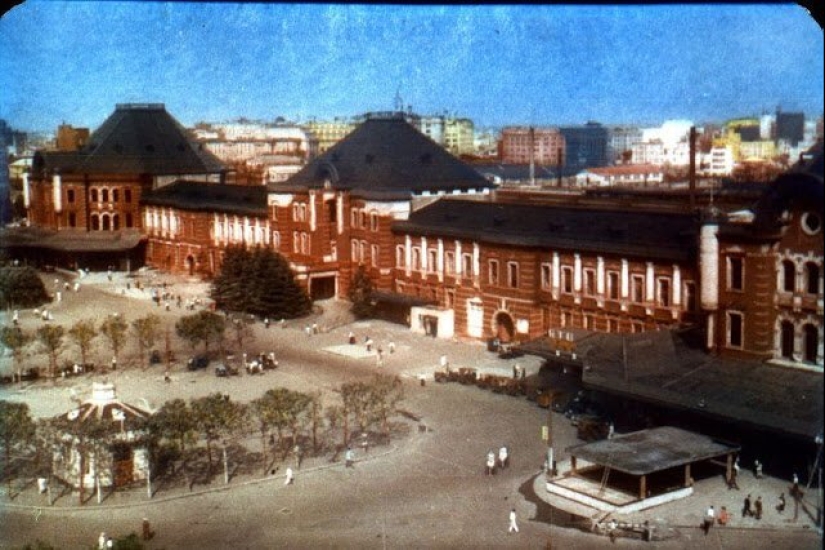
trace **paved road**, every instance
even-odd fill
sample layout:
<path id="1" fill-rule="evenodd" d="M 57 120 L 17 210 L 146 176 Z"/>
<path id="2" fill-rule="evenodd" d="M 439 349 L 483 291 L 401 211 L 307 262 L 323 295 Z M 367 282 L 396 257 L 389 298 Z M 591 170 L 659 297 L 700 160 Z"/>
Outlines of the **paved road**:
<path id="1" fill-rule="evenodd" d="M 386 360 L 382 370 L 404 376 L 407 394 L 403 408 L 420 417 L 429 430 L 422 434 L 411 423 L 409 436 L 359 458 L 352 470 L 325 461 L 309 464 L 297 473 L 296 484 L 284 487 L 281 476 L 250 483 L 234 480 L 229 489 L 179 498 L 181 491 L 160 492 L 152 502 L 139 493 L 116 495 L 100 506 L 37 509 L 0 506 L 0 548 L 18 548 L 39 538 L 59 548 L 89 548 L 102 530 L 118 537 L 139 530 L 141 518 L 149 517 L 158 536 L 147 546 L 157 548 L 545 548 L 550 539 L 556 548 L 602 548 L 611 544 L 606 539 L 533 519 L 548 517 L 548 510 L 525 492 L 543 461 L 545 447 L 539 436 L 547 412 L 527 401 L 456 384 L 419 386 L 415 376 L 434 369 L 441 354 L 447 353 L 453 365 L 483 366 L 509 372 L 512 363 L 495 359 L 479 345 L 437 341 L 408 334 L 404 329 L 382 323 L 359 323 L 307 338 L 300 327 L 264 329 L 257 324 L 255 347 L 276 347 L 283 367 L 265 376 L 218 379 L 208 372 L 190 373 L 178 368 L 170 385 L 163 384 L 161 372 L 135 369 L 121 370 L 111 376 L 126 402 L 148 396 L 156 403 L 171 397 L 189 398 L 220 389 L 243 401 L 254 398 L 270 387 L 280 385 L 303 390 L 318 388 L 328 391 L 346 380 L 368 377 L 377 369 L 374 361 L 328 354 L 324 349 L 343 342 L 351 328 L 361 337 L 368 333 L 376 343 L 395 341 L 398 352 Z M 662 548 L 695 548 L 709 544 L 715 548 L 819 548 L 819 537 L 811 531 L 744 529 L 714 529 L 706 539 L 696 528 L 681 529 L 675 539 L 655 545 Z M 83 388 L 90 380 L 80 379 L 8 392 L 11 398 L 27 400 L 40 415 L 67 409 L 69 387 Z M 512 466 L 496 476 L 484 475 L 485 452 L 504 444 L 512 449 Z M 572 428 L 557 416 L 555 439 L 559 450 L 576 441 Z M 507 534 L 508 512 L 516 507 L 521 533 Z M 651 546 L 637 541 L 618 539 L 616 547 Z M 534 369 L 537 363 L 524 359 L 522 364 Z M 142 315 L 137 303 L 130 313 Z"/>

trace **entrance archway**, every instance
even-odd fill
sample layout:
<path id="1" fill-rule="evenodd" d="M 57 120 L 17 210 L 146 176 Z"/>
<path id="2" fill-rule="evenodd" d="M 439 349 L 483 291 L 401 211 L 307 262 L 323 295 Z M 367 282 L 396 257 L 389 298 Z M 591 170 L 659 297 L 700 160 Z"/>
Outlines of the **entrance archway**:
<path id="1" fill-rule="evenodd" d="M 194 257 L 191 254 L 187 256 L 185 261 L 188 274 L 191 276 L 194 275 L 194 271 L 195 261 Z"/>
<path id="2" fill-rule="evenodd" d="M 513 340 L 515 333 L 515 328 L 513 320 L 510 314 L 501 310 L 494 317 L 494 332 L 501 343 L 508 343 Z"/>

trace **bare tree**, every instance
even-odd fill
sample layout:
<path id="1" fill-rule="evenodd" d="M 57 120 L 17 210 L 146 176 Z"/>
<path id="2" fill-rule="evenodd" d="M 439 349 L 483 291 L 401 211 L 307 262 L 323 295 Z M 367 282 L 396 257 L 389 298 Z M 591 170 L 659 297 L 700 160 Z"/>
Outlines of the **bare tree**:
<path id="1" fill-rule="evenodd" d="M 0 331 L 0 341 L 6 347 L 12 350 L 12 354 L 15 371 L 17 375 L 18 382 L 22 380 L 22 354 L 24 350 L 34 338 L 30 333 L 24 331 L 19 327 L 13 327 L 5 326 Z"/>
<path id="2" fill-rule="evenodd" d="M 51 377 L 55 378 L 57 369 L 57 360 L 63 346 L 63 340 L 65 333 L 65 329 L 59 325 L 52 325 L 48 324 L 40 327 L 37 331 L 37 339 L 46 352 L 49 357 L 49 373 Z"/>
<path id="3" fill-rule="evenodd" d="M 81 355 L 81 361 L 84 366 L 88 363 L 88 354 L 91 348 L 91 344 L 97 333 L 93 320 L 80 320 L 74 323 L 68 332 L 69 336 L 78 347 Z"/>
<path id="4" fill-rule="evenodd" d="M 151 349 L 154 345 L 160 333 L 160 328 L 161 322 L 159 316 L 150 314 L 145 317 L 134 320 L 131 325 L 137 341 L 139 350 L 139 364 L 144 365 L 144 361 L 148 358 L 145 355 L 147 349 Z"/>
<path id="5" fill-rule="evenodd" d="M 112 350 L 115 362 L 119 359 L 119 354 L 122 347 L 125 342 L 128 326 L 125 320 L 118 314 L 112 314 L 100 325 L 100 331 L 107 339 Z"/>

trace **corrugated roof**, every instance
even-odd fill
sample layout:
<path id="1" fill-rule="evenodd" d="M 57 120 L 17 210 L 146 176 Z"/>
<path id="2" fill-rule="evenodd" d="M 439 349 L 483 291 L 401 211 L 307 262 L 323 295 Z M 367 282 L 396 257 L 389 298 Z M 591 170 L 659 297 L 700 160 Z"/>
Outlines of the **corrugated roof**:
<path id="1" fill-rule="evenodd" d="M 364 122 L 346 137 L 282 184 L 274 183 L 269 185 L 270 190 L 277 192 L 283 187 L 320 188 L 327 180 L 333 188 L 370 191 L 401 191 L 414 193 L 488 188 L 492 185 L 473 168 L 450 154 L 439 145 L 422 134 L 402 118 L 372 118 Z"/>
<path id="2" fill-rule="evenodd" d="M 90 137 L 85 147 L 74 153 L 38 152 L 35 158 L 35 170 L 45 168 L 64 173 L 74 172 L 86 173 L 169 175 L 219 173 L 225 169 L 223 163 L 200 144 L 192 140 L 185 128 L 167 112 L 162 104 L 119 104 L 116 109 Z"/>
<path id="3" fill-rule="evenodd" d="M 181 180 L 144 194 L 141 199 L 141 203 L 147 205 L 167 206 L 185 210 L 218 212 L 225 213 L 260 216 L 267 216 L 267 189 L 263 186 L 251 186 L 219 184 L 185 181 Z"/>
<path id="4" fill-rule="evenodd" d="M 642 255 L 649 259 L 688 260 L 695 256 L 697 245 L 697 221 L 692 214 L 662 213 L 583 209 L 562 206 L 487 202 L 453 198 L 444 198 L 410 214 L 409 220 L 393 223 L 393 232 L 417 235 L 480 239 L 487 243 L 555 249 L 573 249 L 584 252 L 595 252 L 616 255 Z"/>
<path id="5" fill-rule="evenodd" d="M 707 436 L 668 426 L 617 435 L 609 439 L 568 447 L 566 451 L 573 456 L 632 475 L 640 476 L 724 455 L 738 451 L 740 447 L 715 440 Z"/>

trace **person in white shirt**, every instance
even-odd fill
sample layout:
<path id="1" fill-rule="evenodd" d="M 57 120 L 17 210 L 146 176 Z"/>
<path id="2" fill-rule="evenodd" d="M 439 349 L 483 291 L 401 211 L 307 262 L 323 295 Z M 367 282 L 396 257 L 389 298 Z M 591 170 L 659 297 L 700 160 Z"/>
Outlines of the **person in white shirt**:
<path id="1" fill-rule="evenodd" d="M 514 508 L 510 510 L 509 519 L 509 524 L 508 533 L 519 532 L 519 529 L 517 525 L 517 516 Z"/>

